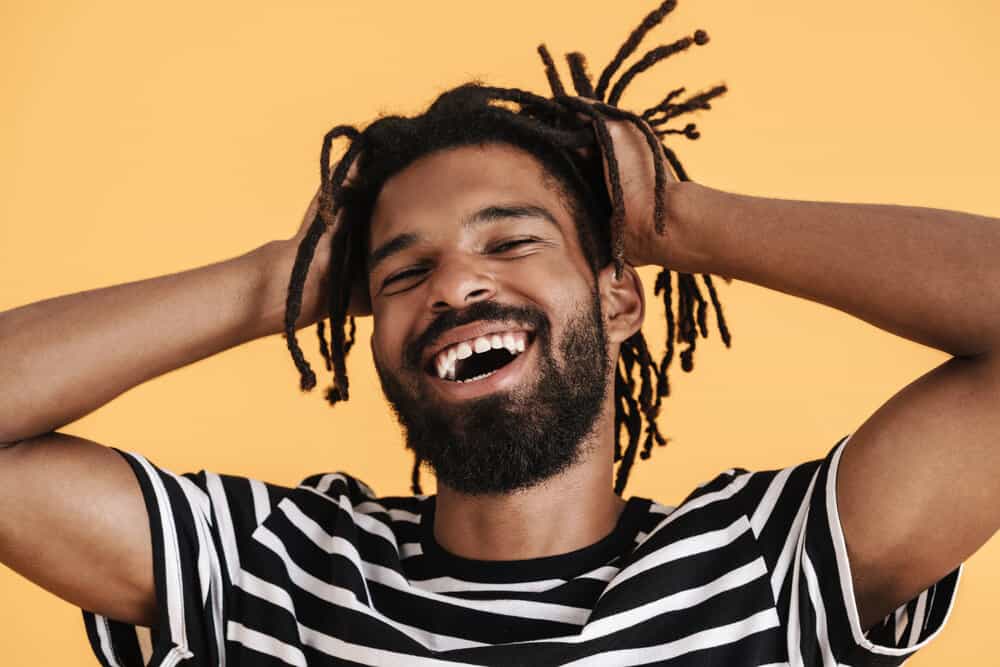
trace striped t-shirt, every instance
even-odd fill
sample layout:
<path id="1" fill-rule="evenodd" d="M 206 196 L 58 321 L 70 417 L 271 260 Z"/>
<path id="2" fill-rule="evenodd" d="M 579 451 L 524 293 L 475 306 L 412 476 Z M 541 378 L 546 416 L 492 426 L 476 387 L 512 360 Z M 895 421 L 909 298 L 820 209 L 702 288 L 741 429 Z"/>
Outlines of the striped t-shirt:
<path id="1" fill-rule="evenodd" d="M 89 640 L 104 666 L 224 665 L 247 667 L 295 665 L 688 665 L 733 667 L 771 665 L 897 665 L 937 636 L 951 611 L 962 565 L 866 631 L 860 626 L 835 495 L 837 465 L 850 436 L 845 436 L 821 459 L 773 471 L 727 470 L 693 491 L 677 507 L 631 496 L 613 532 L 593 545 L 563 555 L 520 561 L 474 561 L 448 553 L 433 540 L 434 496 L 378 497 L 362 482 L 344 473 L 316 475 L 291 488 L 206 472 L 178 475 L 159 469 L 139 455 L 123 453 L 139 479 L 150 517 L 159 623 L 151 632 L 84 611 Z"/>

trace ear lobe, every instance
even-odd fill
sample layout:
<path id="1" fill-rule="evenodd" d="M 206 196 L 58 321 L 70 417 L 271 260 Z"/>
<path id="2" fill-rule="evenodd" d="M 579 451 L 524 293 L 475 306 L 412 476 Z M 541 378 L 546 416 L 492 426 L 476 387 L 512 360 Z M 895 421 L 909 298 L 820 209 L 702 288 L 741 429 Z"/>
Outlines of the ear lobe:
<path id="1" fill-rule="evenodd" d="M 644 319 L 645 301 L 643 286 L 639 275 L 632 266 L 625 264 L 620 278 L 616 278 L 614 262 L 611 262 L 598 273 L 598 285 L 605 321 L 605 327 L 609 342 L 620 343 L 629 338 L 641 328 Z"/>

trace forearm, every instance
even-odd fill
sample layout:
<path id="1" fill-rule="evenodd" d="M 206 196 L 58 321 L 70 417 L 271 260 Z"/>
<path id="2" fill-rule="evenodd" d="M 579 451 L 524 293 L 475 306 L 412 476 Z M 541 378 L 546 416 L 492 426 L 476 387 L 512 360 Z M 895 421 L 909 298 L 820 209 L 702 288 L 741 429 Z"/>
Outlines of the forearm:
<path id="1" fill-rule="evenodd" d="M 273 242 L 235 258 L 184 272 L 57 297 L 0 313 L 0 442 L 11 442 L 54 430 L 89 413 L 129 389 L 152 378 L 253 339 L 281 331 L 285 288 L 292 261 L 280 242 Z"/>
<path id="2" fill-rule="evenodd" d="M 892 333 L 956 356 L 976 356 L 991 353 L 1000 345 L 1000 220 L 959 212 L 907 206 L 813 202 L 772 199 L 726 193 L 693 183 L 681 183 L 674 187 L 674 209 L 685 257 L 691 262 L 685 271 L 721 275 L 740 279 L 837 308 Z"/>

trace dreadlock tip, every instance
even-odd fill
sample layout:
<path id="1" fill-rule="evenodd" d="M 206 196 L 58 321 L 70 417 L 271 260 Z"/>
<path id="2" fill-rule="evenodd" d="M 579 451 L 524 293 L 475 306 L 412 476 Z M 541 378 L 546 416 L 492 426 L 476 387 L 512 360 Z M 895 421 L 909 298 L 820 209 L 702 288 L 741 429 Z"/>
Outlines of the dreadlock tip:
<path id="1" fill-rule="evenodd" d="M 690 373 L 693 369 L 692 350 L 689 348 L 682 351 L 680 356 L 682 371 Z"/>
<path id="2" fill-rule="evenodd" d="M 701 136 L 694 123 L 689 123 L 683 128 L 683 133 L 688 139 L 695 140 Z"/>
<path id="3" fill-rule="evenodd" d="M 705 45 L 709 40 L 708 33 L 700 29 L 695 31 L 694 36 L 694 42 L 698 45 Z"/>
<path id="4" fill-rule="evenodd" d="M 331 386 L 327 388 L 325 396 L 326 400 L 332 405 L 338 402 L 347 400 L 347 396 L 340 391 L 335 386 Z"/>

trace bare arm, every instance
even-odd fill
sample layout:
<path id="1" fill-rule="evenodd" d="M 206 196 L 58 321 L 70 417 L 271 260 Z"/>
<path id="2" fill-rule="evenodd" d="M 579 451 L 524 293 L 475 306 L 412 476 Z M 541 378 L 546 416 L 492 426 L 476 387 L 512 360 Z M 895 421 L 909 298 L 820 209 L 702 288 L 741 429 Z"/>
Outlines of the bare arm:
<path id="1" fill-rule="evenodd" d="M 286 288 L 301 230 L 293 239 L 272 242 L 233 259 L 174 274 L 57 297 L 0 313 L 0 443 L 9 443 L 55 430 L 91 412 L 127 390 L 150 379 L 248 341 L 282 331 Z M 319 270 L 326 265 L 327 244 L 321 243 L 312 267 L 298 327 L 316 321 L 320 301 Z"/>
<path id="2" fill-rule="evenodd" d="M 0 497 L 0 562 L 73 604 L 121 620 L 150 626 L 156 622 L 150 534 L 140 488 L 127 463 L 112 450 L 93 442 L 53 431 L 89 413 L 142 382 L 253 339 L 282 331 L 287 284 L 298 243 L 314 214 L 315 198 L 301 230 L 291 239 L 270 242 L 243 255 L 184 272 L 49 299 L 0 313 L 0 444 Z M 326 296 L 321 279 L 328 261 L 328 244 L 321 242 L 307 282 L 299 328 L 315 321 Z"/>
<path id="3" fill-rule="evenodd" d="M 836 308 L 892 333 L 954 356 L 899 391 L 855 430 L 844 449 L 836 481 L 837 502 L 851 568 L 860 626 L 868 627 L 958 567 L 1000 528 L 1000 310 L 1000 219 L 956 211 L 910 206 L 784 200 L 727 193 L 700 184 L 668 178 L 666 234 L 656 234 L 653 224 L 654 163 L 641 132 L 623 122 L 610 128 L 620 164 L 627 216 L 625 238 L 626 258 L 635 266 L 654 264 L 682 272 L 733 277 Z"/>
<path id="4" fill-rule="evenodd" d="M 958 357 L 978 357 L 997 352 L 1000 341 L 1000 311 L 996 306 L 1000 290 L 1000 220 L 976 214 L 913 206 L 800 201 L 731 194 L 693 183 L 673 184 L 681 222 L 676 226 L 681 246 L 689 250 L 691 266 L 680 270 L 727 275 L 836 308 L 894 334 Z"/>
<path id="5" fill-rule="evenodd" d="M 687 182 L 675 186 L 677 246 L 685 249 L 685 271 L 731 276 L 837 308 L 901 336 L 955 356 L 899 391 L 856 430 L 844 451 L 837 479 L 837 501 L 851 565 L 861 626 L 867 627 L 956 568 L 1000 528 L 1000 325 L 1000 220 L 961 212 L 906 206 L 790 201 L 729 194 Z"/>

